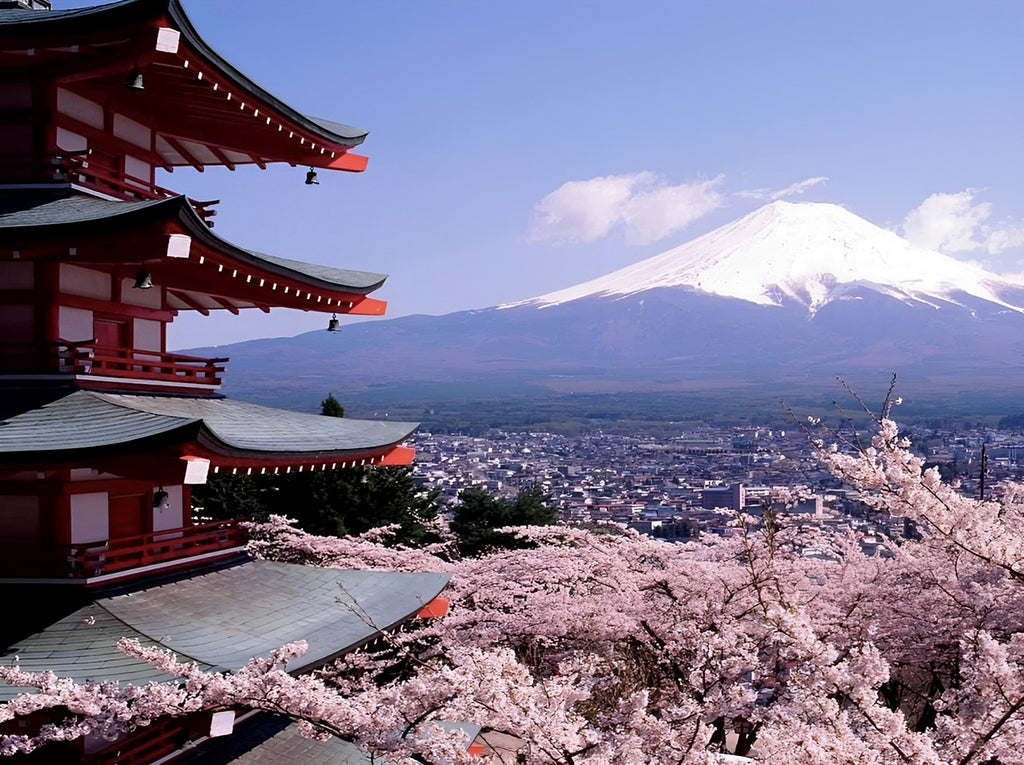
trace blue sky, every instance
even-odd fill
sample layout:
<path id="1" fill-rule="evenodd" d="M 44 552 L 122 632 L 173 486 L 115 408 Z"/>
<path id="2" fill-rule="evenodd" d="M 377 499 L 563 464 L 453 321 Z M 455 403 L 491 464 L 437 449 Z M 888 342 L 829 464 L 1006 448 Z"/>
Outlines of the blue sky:
<path id="1" fill-rule="evenodd" d="M 177 170 L 164 184 L 200 198 L 221 198 L 216 233 L 244 246 L 286 257 L 391 274 L 378 296 L 389 301 L 390 317 L 416 313 L 440 314 L 519 300 L 578 283 L 666 250 L 775 199 L 835 202 L 868 219 L 959 257 L 979 261 L 1002 273 L 1024 272 L 1024 144 L 1020 133 L 1024 120 L 1024 55 L 1019 51 L 1024 2 L 831 1 L 827 2 L 526 0 L 220 1 L 183 0 L 191 19 L 210 44 L 258 83 L 304 112 L 370 129 L 361 151 L 371 158 L 365 174 L 320 173 L 320 186 L 304 186 L 304 168 Z M 268 315 L 180 316 L 170 330 L 170 345 L 185 347 L 321 329 L 327 316 L 274 310 Z"/>

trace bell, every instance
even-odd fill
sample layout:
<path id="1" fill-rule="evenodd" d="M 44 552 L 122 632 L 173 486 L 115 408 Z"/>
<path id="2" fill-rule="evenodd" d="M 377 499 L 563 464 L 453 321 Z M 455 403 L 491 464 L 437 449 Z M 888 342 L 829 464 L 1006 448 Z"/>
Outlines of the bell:
<path id="1" fill-rule="evenodd" d="M 133 287 L 139 289 L 149 289 L 154 286 L 151 275 L 144 269 L 142 269 L 137 273 Z"/>
<path id="2" fill-rule="evenodd" d="M 332 332 L 338 332 L 340 329 L 340 322 L 335 313 L 329 321 L 327 331 Z"/>
<path id="3" fill-rule="evenodd" d="M 316 171 L 311 167 L 307 172 L 305 180 L 305 185 L 319 185 Z"/>
<path id="4" fill-rule="evenodd" d="M 161 488 L 153 493 L 153 509 L 170 509 L 170 504 L 168 500 L 169 496 L 167 492 Z"/>
<path id="5" fill-rule="evenodd" d="M 137 69 L 134 69 L 131 74 L 128 80 L 127 87 L 134 90 L 145 90 L 142 72 Z"/>

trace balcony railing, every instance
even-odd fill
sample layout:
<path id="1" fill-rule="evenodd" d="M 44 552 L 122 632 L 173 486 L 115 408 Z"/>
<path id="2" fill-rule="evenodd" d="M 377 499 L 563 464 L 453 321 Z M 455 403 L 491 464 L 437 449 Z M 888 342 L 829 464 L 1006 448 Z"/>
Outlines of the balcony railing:
<path id="1" fill-rule="evenodd" d="M 104 166 L 118 166 L 119 158 L 110 156 L 104 163 L 99 154 L 90 151 L 70 153 L 55 160 L 58 168 L 56 177 L 69 179 L 74 182 L 126 200 L 143 200 L 160 199 L 176 196 L 175 192 L 142 178 L 105 169 Z M 212 207 L 218 204 L 220 200 L 201 201 L 189 198 L 190 203 L 200 217 L 212 228 L 215 223 L 211 220 L 218 212 Z"/>
<path id="2" fill-rule="evenodd" d="M 152 200 L 178 196 L 175 192 L 146 179 L 137 177 L 120 171 L 124 161 L 124 157 L 91 148 L 79 151 L 58 151 L 40 156 L 5 153 L 0 146 L 0 184 L 52 184 L 64 186 L 71 184 L 86 187 L 123 200 Z M 213 208 L 220 200 L 201 201 L 189 198 L 189 203 L 208 226 L 213 227 L 217 210 Z"/>
<path id="3" fill-rule="evenodd" d="M 0 374 L 37 375 L 61 374 L 78 376 L 84 380 L 93 377 L 119 378 L 151 387 L 158 387 L 162 384 L 173 383 L 174 387 L 197 386 L 206 391 L 220 384 L 228 357 L 205 358 L 163 352 L 99 345 L 92 341 L 80 342 L 63 341 L 45 346 L 26 343 L 5 343 L 0 340 Z"/>
<path id="4" fill-rule="evenodd" d="M 57 357 L 60 372 L 71 374 L 129 378 L 148 383 L 172 382 L 208 386 L 218 386 L 228 358 L 204 358 L 154 351 L 146 351 L 120 347 L 91 344 L 65 343 L 57 345 Z"/>
<path id="5" fill-rule="evenodd" d="M 72 545 L 34 545 L 30 544 L 0 545 L 0 576 L 7 578 L 63 578 L 88 579 L 161 564 L 169 564 L 207 554 L 238 547 L 245 543 L 245 536 L 237 520 L 227 520 L 131 536 Z"/>

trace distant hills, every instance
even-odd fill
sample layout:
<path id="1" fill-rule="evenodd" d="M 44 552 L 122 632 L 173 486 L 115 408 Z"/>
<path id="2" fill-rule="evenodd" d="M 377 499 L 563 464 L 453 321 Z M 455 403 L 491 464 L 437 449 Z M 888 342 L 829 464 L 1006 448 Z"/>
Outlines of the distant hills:
<path id="1" fill-rule="evenodd" d="M 916 248 L 900 237 L 832 204 L 775 202 L 688 243 L 595 280 L 517 303 L 439 316 L 417 316 L 347 325 L 338 333 L 314 332 L 287 339 L 256 340 L 217 348 L 215 354 L 231 356 L 226 392 L 247 399 L 307 407 L 331 392 L 343 400 L 354 397 L 478 398 L 545 391 L 560 393 L 673 392 L 699 396 L 773 401 L 777 396 L 834 395 L 836 375 L 874 391 L 897 372 L 902 396 L 937 403 L 991 395 L 1010 405 L 1024 390 L 1024 285 L 936 252 Z"/>

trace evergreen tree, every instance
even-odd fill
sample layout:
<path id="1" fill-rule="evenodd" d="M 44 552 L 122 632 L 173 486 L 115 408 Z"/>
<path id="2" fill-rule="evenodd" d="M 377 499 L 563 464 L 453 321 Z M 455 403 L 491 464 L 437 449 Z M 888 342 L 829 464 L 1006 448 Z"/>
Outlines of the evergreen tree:
<path id="1" fill-rule="evenodd" d="M 363 533 L 373 528 L 395 524 L 400 527 L 393 538 L 393 542 L 416 546 L 438 541 L 437 535 L 428 528 L 440 512 L 439 489 L 427 490 L 416 484 L 410 467 L 393 466 L 389 467 L 354 467 L 332 470 L 272 475 L 236 476 L 223 474 L 211 475 L 207 484 L 193 487 L 193 499 L 201 516 L 214 519 L 247 518 L 264 523 L 273 514 L 296 519 L 299 527 L 312 534 L 334 536 Z M 332 394 L 321 402 L 321 415 L 344 417 L 344 408 Z"/>
<path id="2" fill-rule="evenodd" d="M 216 519 L 244 517 L 264 523 L 271 515 L 281 515 L 296 519 L 300 528 L 316 535 L 339 536 L 363 533 L 373 528 L 394 524 L 401 526 L 394 536 L 394 542 L 416 546 L 438 541 L 429 527 L 440 511 L 437 489 L 428 490 L 416 484 L 410 467 L 391 466 L 387 467 L 356 467 L 313 472 L 251 476 L 211 475 L 207 484 L 193 487 L 193 498 L 201 516 Z"/>
<path id="3" fill-rule="evenodd" d="M 500 499 L 481 488 L 464 489 L 459 495 L 459 500 L 450 529 L 456 536 L 460 553 L 465 556 L 475 556 L 493 549 L 520 549 L 531 545 L 508 532 L 500 532 L 496 530 L 505 527 L 551 525 L 557 521 L 557 512 L 546 504 L 547 497 L 542 487 L 536 484 L 528 488 L 520 490 L 513 500 Z"/>
<path id="4" fill-rule="evenodd" d="M 342 418 L 345 416 L 345 410 L 343 405 L 330 393 L 328 397 L 321 402 L 321 415 Z"/>

